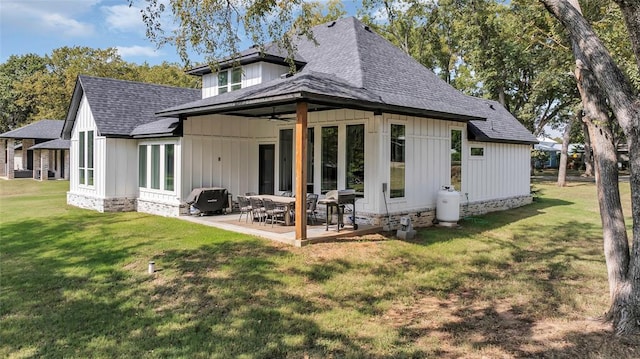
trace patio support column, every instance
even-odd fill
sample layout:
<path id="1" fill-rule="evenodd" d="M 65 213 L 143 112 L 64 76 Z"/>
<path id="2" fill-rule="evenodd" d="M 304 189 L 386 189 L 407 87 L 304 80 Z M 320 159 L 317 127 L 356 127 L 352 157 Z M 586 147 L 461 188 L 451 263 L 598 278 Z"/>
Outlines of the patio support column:
<path id="1" fill-rule="evenodd" d="M 0 139 L 0 176 L 6 176 L 7 172 L 6 166 L 7 164 L 7 159 L 6 154 L 7 156 L 8 139 Z"/>
<path id="2" fill-rule="evenodd" d="M 47 149 L 44 149 L 40 150 L 40 180 L 43 181 L 48 180 L 49 162 L 49 150 Z"/>
<path id="3" fill-rule="evenodd" d="M 40 153 L 41 150 L 35 149 L 37 150 L 33 150 L 33 173 L 32 177 L 34 180 L 39 179 L 38 175 L 40 168 L 40 164 L 41 160 Z"/>
<path id="4" fill-rule="evenodd" d="M 295 207 L 295 226 L 296 240 L 299 244 L 307 238 L 307 224 L 306 201 L 307 177 L 307 123 L 308 107 L 306 102 L 298 102 L 296 106 L 295 145 L 295 166 L 296 170 Z"/>
<path id="5" fill-rule="evenodd" d="M 14 179 L 15 177 L 15 167 L 14 169 L 15 163 L 14 165 L 15 157 L 15 140 L 13 139 L 7 139 L 7 141 L 6 174 L 5 174 L 8 179 Z"/>
<path id="6" fill-rule="evenodd" d="M 69 180 L 70 166 L 70 149 L 66 149 L 62 151 L 64 152 L 63 160 L 64 166 L 63 177 L 65 180 Z"/>

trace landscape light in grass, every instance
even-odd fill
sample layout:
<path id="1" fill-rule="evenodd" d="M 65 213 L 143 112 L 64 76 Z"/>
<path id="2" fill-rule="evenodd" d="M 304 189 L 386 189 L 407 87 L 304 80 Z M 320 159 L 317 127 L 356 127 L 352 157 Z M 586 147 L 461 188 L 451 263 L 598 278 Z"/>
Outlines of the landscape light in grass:
<path id="1" fill-rule="evenodd" d="M 153 274 L 155 271 L 155 262 L 153 261 L 149 261 L 148 268 L 148 272 L 149 274 Z"/>

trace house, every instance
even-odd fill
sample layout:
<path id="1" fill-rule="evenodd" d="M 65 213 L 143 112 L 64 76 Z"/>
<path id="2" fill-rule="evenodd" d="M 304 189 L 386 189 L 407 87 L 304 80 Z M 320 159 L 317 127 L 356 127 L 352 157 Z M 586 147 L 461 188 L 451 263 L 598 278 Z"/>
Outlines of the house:
<path id="1" fill-rule="evenodd" d="M 546 161 L 538 161 L 534 164 L 536 168 L 559 168 L 560 162 L 560 157 L 562 150 L 562 143 L 546 137 L 537 138 L 538 143 L 534 145 L 534 149 L 541 151 L 546 153 L 548 157 Z M 569 168 L 574 169 L 578 169 L 582 167 L 583 161 L 584 145 L 575 143 L 571 143 L 568 147 L 568 153 L 569 157 L 568 164 Z"/>
<path id="2" fill-rule="evenodd" d="M 360 198 L 356 203 L 359 222 L 396 227 L 401 216 L 411 215 L 416 226 L 432 225 L 438 191 L 451 184 L 461 192 L 463 213 L 470 214 L 517 207 L 531 202 L 529 172 L 530 146 L 538 141 L 498 102 L 466 96 L 354 18 L 347 18 L 312 28 L 315 42 L 300 38 L 292 64 L 286 62 L 286 54 L 275 45 L 246 49 L 238 58 L 222 61 L 216 69 L 205 65 L 189 71 L 202 79 L 201 93 L 183 89 L 163 88 L 151 85 L 81 76 L 78 80 L 63 131 L 64 138 L 71 139 L 72 172 L 68 203 L 98 210 L 134 210 L 168 216 L 187 215 L 188 209 L 184 202 L 193 188 L 222 186 L 234 194 L 294 192 L 296 197 L 296 239 L 306 239 L 306 219 L 303 213 L 305 193 L 323 194 L 332 189 L 355 189 Z"/>
<path id="3" fill-rule="evenodd" d="M 51 178 L 56 179 L 69 179 L 69 151 L 70 145 L 69 141 L 60 139 L 64 120 L 40 120 L 17 129 L 0 134 L 0 176 L 8 179 L 19 178 L 30 178 L 44 180 Z"/>

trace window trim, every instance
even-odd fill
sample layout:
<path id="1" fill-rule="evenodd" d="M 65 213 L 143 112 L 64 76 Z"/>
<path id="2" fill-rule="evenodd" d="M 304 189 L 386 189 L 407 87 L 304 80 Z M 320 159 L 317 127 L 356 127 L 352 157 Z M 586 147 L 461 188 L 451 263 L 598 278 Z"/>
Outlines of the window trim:
<path id="1" fill-rule="evenodd" d="M 162 194 L 173 194 L 177 193 L 178 181 L 177 169 L 179 162 L 179 143 L 172 141 L 154 141 L 152 142 L 142 142 L 138 143 L 137 159 L 138 165 L 138 189 L 141 191 Z M 167 169 L 166 152 L 167 146 L 173 146 L 173 189 L 167 190 Z M 153 146 L 159 146 L 158 157 L 158 188 L 152 188 L 153 178 Z M 141 152 L 140 147 L 146 147 L 146 167 L 144 172 L 146 176 L 146 182 L 143 186 L 140 178 L 141 168 L 141 160 L 140 156 Z"/>
<path id="2" fill-rule="evenodd" d="M 78 177 L 78 186 L 86 188 L 95 188 L 95 130 L 91 129 L 92 130 L 78 131 Z"/>
<path id="3" fill-rule="evenodd" d="M 343 152 L 344 160 L 344 187 L 349 189 L 349 173 L 348 169 L 349 163 L 348 162 L 349 157 L 352 152 L 351 148 L 349 148 L 349 127 L 362 126 L 362 152 L 363 156 L 362 171 L 362 192 L 356 192 L 357 197 L 362 198 L 365 196 L 366 188 L 366 145 L 367 137 L 366 126 L 365 122 L 349 122 L 344 124 L 345 138 L 345 147 Z"/>
<path id="4" fill-rule="evenodd" d="M 218 95 L 229 92 L 235 91 L 243 88 L 242 78 L 244 74 L 243 67 L 234 67 L 218 71 L 216 75 L 216 90 Z M 226 85 L 220 85 L 220 75 L 224 73 L 226 74 Z M 234 82 L 233 80 L 234 74 L 238 74 L 239 71 L 239 82 Z M 222 88 L 225 91 L 221 91 Z"/>
<path id="5" fill-rule="evenodd" d="M 389 161 L 388 166 L 389 172 L 389 180 L 388 184 L 387 195 L 390 200 L 397 201 L 401 201 L 406 200 L 407 196 L 407 157 L 406 159 L 407 151 L 406 152 L 407 144 L 407 130 L 408 126 L 406 122 L 394 121 L 389 121 L 388 128 L 388 133 L 389 135 L 387 145 L 388 145 Z M 404 141 L 403 162 L 405 165 L 404 169 L 403 190 L 403 196 L 392 196 L 391 193 L 392 190 L 391 185 L 391 171 L 392 155 L 391 150 L 392 130 L 392 126 L 404 126 Z"/>
<path id="6" fill-rule="evenodd" d="M 486 155 L 486 147 L 483 145 L 468 145 L 469 151 L 469 157 L 470 159 L 479 160 L 484 160 Z M 482 154 L 473 154 L 473 149 L 478 149 L 482 150 Z"/>

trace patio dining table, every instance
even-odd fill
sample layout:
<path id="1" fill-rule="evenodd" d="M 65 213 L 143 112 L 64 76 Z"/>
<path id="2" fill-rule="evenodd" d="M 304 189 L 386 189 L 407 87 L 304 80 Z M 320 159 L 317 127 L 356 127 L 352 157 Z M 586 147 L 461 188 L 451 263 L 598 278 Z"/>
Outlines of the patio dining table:
<path id="1" fill-rule="evenodd" d="M 291 197 L 275 195 L 268 195 L 257 195 L 247 196 L 250 197 L 261 199 L 270 199 L 275 203 L 285 208 L 284 224 L 287 226 L 294 225 L 290 215 L 291 211 L 295 208 L 295 198 Z"/>

